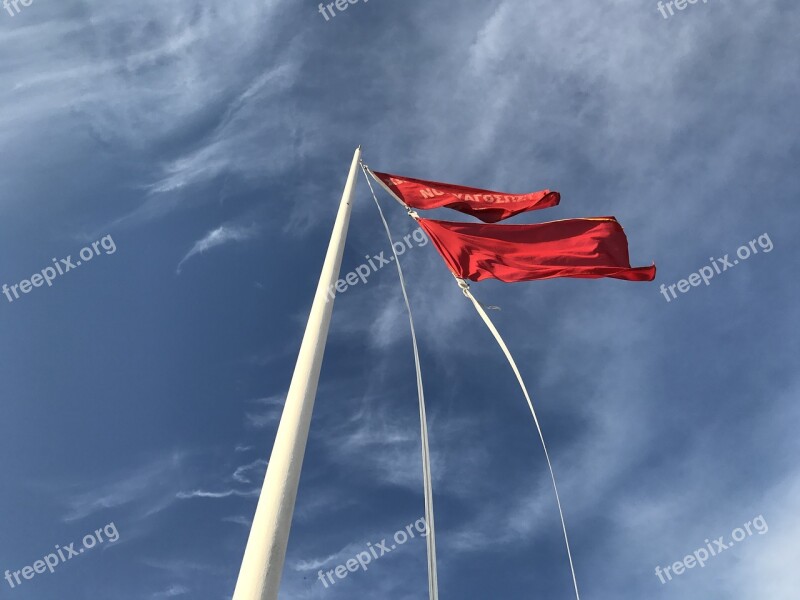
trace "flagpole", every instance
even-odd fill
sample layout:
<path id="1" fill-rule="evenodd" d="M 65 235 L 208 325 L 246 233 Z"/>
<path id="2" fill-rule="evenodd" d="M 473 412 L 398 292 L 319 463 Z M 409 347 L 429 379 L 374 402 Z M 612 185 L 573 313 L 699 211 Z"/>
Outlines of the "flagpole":
<path id="1" fill-rule="evenodd" d="M 249 536 L 232 600 L 277 600 L 295 502 L 327 336 L 333 308 L 333 301 L 327 298 L 328 292 L 338 279 L 349 222 L 361 151 L 360 146 L 355 151 L 302 342 Z"/>

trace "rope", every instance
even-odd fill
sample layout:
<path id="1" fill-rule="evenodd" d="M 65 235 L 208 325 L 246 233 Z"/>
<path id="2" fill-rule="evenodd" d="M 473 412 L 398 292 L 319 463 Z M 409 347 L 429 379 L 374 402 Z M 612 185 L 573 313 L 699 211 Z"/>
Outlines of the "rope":
<path id="1" fill-rule="evenodd" d="M 426 411 L 418 348 L 412 313 L 405 285 L 405 281 L 398 256 L 394 248 L 394 244 L 389 227 L 370 181 L 366 165 L 362 162 L 361 167 L 383 223 L 387 236 L 391 246 L 409 319 L 414 353 L 419 404 L 422 456 L 425 509 L 425 516 L 427 527 L 427 552 L 429 595 L 430 600 L 438 600 L 438 590 L 433 503 L 429 448 Z"/>
<path id="2" fill-rule="evenodd" d="M 539 421 L 529 394 L 515 362 L 508 348 L 483 307 L 473 296 L 465 280 L 456 277 L 459 286 L 465 295 L 472 303 L 500 346 L 517 378 L 529 406 L 543 448 L 554 490 L 561 522 L 576 598 L 580 600 L 578 587 L 562 508 L 552 465 Z"/>

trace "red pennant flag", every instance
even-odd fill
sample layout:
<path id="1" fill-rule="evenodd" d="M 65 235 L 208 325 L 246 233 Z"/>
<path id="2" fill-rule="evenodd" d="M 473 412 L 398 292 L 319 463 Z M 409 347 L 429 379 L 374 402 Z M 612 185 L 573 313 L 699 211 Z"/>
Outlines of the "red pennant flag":
<path id="1" fill-rule="evenodd" d="M 655 266 L 632 268 L 629 261 L 628 242 L 623 229 L 613 216 L 563 220 L 538 224 L 512 225 L 490 225 L 475 223 L 458 223 L 419 218 L 419 223 L 427 233 L 451 270 L 457 277 L 474 281 L 492 278 L 507 282 L 514 282 L 561 277 L 590 278 L 608 277 L 632 281 L 653 281 L 656 271 Z"/>
<path id="2" fill-rule="evenodd" d="M 404 203 L 414 209 L 425 210 L 446 207 L 474 216 L 487 223 L 494 223 L 526 211 L 548 208 L 558 205 L 560 200 L 560 193 L 546 190 L 525 194 L 510 194 L 437 182 L 421 180 L 373 171 L 374 175 L 387 190 Z"/>

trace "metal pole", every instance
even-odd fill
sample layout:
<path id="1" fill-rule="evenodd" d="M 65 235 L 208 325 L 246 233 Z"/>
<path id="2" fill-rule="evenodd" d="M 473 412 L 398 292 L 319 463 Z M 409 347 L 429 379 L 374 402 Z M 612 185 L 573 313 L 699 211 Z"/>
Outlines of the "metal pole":
<path id="1" fill-rule="evenodd" d="M 338 279 L 349 222 L 361 151 L 359 146 L 355 151 L 298 357 L 283 411 L 232 600 L 277 600 L 303 460 L 333 306 L 333 301 L 326 298 L 329 289 Z"/>

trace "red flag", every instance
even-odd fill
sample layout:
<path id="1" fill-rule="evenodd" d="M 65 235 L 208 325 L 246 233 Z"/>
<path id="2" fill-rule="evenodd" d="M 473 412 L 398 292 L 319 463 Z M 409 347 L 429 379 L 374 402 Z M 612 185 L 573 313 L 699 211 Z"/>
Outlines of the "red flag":
<path id="1" fill-rule="evenodd" d="M 458 223 L 419 218 L 419 223 L 427 233 L 451 270 L 457 277 L 474 281 L 492 278 L 507 282 L 513 282 L 561 277 L 592 278 L 610 277 L 632 281 L 652 281 L 655 277 L 655 266 L 634 268 L 630 266 L 627 239 L 623 229 L 613 216 L 563 220 L 538 224 L 512 225 L 490 225 L 475 223 Z"/>
<path id="2" fill-rule="evenodd" d="M 493 223 L 510 217 L 522 212 L 552 207 L 558 205 L 560 200 L 560 193 L 546 190 L 525 194 L 510 194 L 437 182 L 421 180 L 373 171 L 374 175 L 387 190 L 407 205 L 415 209 L 424 210 L 446 207 L 474 216 L 487 223 Z"/>

